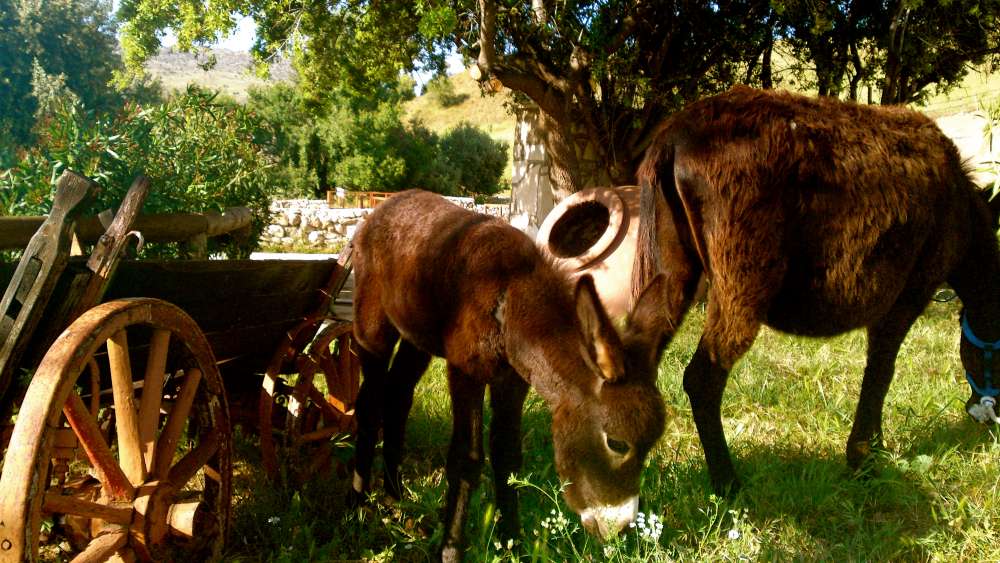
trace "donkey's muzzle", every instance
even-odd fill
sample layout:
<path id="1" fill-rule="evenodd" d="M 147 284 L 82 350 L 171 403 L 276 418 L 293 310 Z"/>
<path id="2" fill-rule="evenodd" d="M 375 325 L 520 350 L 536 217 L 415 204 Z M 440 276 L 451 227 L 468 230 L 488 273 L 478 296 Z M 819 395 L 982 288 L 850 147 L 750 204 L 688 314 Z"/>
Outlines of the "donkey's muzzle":
<path id="1" fill-rule="evenodd" d="M 590 533 L 604 540 L 614 536 L 636 519 L 638 512 L 638 495 L 630 498 L 620 505 L 611 505 L 589 508 L 585 508 L 580 514 L 581 521 L 585 529 Z"/>

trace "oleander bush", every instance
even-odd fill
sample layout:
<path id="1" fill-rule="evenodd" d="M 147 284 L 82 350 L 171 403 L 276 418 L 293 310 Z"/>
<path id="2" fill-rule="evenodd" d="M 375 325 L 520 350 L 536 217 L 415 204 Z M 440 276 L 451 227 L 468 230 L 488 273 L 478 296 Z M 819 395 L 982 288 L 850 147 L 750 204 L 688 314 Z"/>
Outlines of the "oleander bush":
<path id="1" fill-rule="evenodd" d="M 221 211 L 230 206 L 247 206 L 252 212 L 252 235 L 239 243 L 210 242 L 210 251 L 223 252 L 231 256 L 245 256 L 253 249 L 260 231 L 267 225 L 270 194 L 275 188 L 274 159 L 254 138 L 262 126 L 253 114 L 238 104 L 218 99 L 217 94 L 193 88 L 162 103 L 149 105 L 127 103 L 115 114 L 96 115 L 69 101 L 56 105 L 47 119 L 39 126 L 36 144 L 25 151 L 12 167 L 0 173 L 0 213 L 11 215 L 44 214 L 50 208 L 56 180 L 63 170 L 71 169 L 98 181 L 102 189 L 87 211 L 95 214 L 101 210 L 117 207 L 136 175 L 144 174 L 151 179 L 151 190 L 142 211 L 150 213 Z M 155 255 L 177 254 L 176 245 L 154 246 L 148 252 Z"/>

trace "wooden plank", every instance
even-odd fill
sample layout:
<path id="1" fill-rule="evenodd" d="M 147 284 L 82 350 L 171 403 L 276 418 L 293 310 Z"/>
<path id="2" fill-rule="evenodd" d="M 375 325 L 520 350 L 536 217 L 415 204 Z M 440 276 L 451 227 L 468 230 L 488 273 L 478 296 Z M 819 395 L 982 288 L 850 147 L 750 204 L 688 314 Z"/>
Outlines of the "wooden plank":
<path id="1" fill-rule="evenodd" d="M 65 267 L 69 254 L 75 218 L 85 201 L 98 186 L 91 180 L 67 170 L 59 179 L 51 212 L 32 237 L 25 249 L 0 304 L 0 396 L 4 395 L 19 364 L 20 357 L 41 317 L 59 276 Z"/>
<path id="2" fill-rule="evenodd" d="M 70 268 L 70 282 L 60 281 L 68 288 L 59 292 L 60 298 L 45 314 L 46 326 L 41 327 L 33 337 L 33 345 L 40 349 L 47 349 L 63 330 L 84 312 L 100 303 L 118 264 L 131 233 L 133 224 L 149 192 L 149 179 L 139 175 L 132 183 L 117 213 L 111 217 L 110 211 L 105 212 L 108 217 L 108 227 L 98 241 L 86 263 L 86 268 Z"/>
<path id="3" fill-rule="evenodd" d="M 128 534 L 126 529 L 118 529 L 98 536 L 89 543 L 85 550 L 72 559 L 70 563 L 95 563 L 108 561 L 117 551 L 125 546 L 128 540 Z"/>
<path id="4" fill-rule="evenodd" d="M 248 228 L 251 218 L 250 211 L 244 207 L 227 208 L 223 213 L 178 213 L 141 215 L 133 228 L 142 232 L 147 242 L 181 242 L 200 234 L 215 236 Z M 22 249 L 44 221 L 44 217 L 30 216 L 32 217 L 0 217 L 0 249 Z M 76 232 L 81 242 L 87 244 L 95 244 L 105 232 L 105 228 L 97 217 L 82 217 L 77 220 Z"/>
<path id="5" fill-rule="evenodd" d="M 147 261 L 123 263 L 107 295 L 118 297 L 143 295 L 162 298 L 173 301 L 165 296 L 195 295 L 205 300 L 226 300 L 234 294 L 271 294 L 314 290 L 324 286 L 337 266 L 334 261 L 264 261 L 242 260 L 179 260 L 175 261 Z"/>

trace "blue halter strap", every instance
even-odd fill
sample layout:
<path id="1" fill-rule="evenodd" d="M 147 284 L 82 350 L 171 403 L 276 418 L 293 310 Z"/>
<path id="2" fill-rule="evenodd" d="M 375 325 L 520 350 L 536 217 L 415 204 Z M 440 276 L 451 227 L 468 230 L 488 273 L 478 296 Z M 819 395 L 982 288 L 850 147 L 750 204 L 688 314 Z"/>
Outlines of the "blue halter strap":
<path id="1" fill-rule="evenodd" d="M 984 357 L 984 375 L 985 387 L 981 388 L 975 382 L 970 373 L 966 370 L 966 377 L 967 381 L 973 390 L 981 396 L 997 397 L 1000 393 L 1000 389 L 993 386 L 992 375 L 993 351 L 1000 351 L 1000 340 L 989 342 L 984 341 L 976 337 L 972 331 L 968 323 L 967 316 L 963 313 L 961 321 L 962 331 L 965 338 L 974 346 L 983 351 Z"/>

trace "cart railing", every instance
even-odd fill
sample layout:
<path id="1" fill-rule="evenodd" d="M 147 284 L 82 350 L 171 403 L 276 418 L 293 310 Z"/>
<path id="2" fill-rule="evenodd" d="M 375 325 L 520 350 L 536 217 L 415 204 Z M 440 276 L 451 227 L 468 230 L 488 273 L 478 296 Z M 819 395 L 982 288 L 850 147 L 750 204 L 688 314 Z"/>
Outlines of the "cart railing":
<path id="1" fill-rule="evenodd" d="M 251 221 L 251 211 L 245 207 L 231 207 L 220 213 L 179 213 L 138 215 L 133 225 L 133 229 L 142 233 L 144 240 L 148 242 L 183 242 L 194 248 L 203 247 L 207 238 L 244 231 L 248 232 Z M 0 250 L 24 248 L 45 220 L 46 216 L 10 216 L 0 218 Z M 98 216 L 76 218 L 75 233 L 81 244 L 95 244 L 105 232 L 107 224 Z"/>

